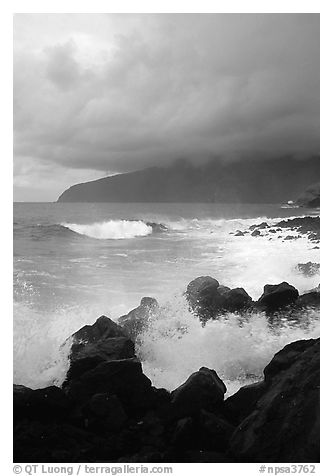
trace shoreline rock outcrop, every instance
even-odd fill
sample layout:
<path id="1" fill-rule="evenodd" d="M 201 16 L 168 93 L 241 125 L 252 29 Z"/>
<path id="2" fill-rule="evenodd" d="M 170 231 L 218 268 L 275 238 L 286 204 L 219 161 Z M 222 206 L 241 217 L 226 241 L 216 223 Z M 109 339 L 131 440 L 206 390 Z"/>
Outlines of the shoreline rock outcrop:
<path id="1" fill-rule="evenodd" d="M 241 388 L 237 393 L 225 400 L 226 386 L 214 370 L 202 367 L 171 393 L 163 389 L 155 389 L 148 378 L 143 374 L 141 364 L 135 356 L 119 359 L 119 339 L 124 339 L 122 328 L 103 315 L 91 326 L 85 326 L 73 335 L 70 356 L 70 367 L 62 389 L 55 386 L 34 390 L 14 384 L 14 462 L 25 462 L 157 462 L 315 462 L 319 462 L 319 339 L 302 340 L 289 344 L 276 354 L 264 370 L 264 380 Z"/>

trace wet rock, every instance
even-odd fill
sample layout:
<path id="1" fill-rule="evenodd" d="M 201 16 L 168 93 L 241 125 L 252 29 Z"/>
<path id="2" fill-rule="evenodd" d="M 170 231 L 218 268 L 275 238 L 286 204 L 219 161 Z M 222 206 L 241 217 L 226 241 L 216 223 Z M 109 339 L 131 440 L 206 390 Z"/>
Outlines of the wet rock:
<path id="1" fill-rule="evenodd" d="M 226 287 L 221 286 L 220 285 L 218 289 L 219 297 L 217 300 L 217 304 L 219 309 L 231 312 L 234 312 L 244 310 L 248 308 L 252 305 L 252 298 L 248 294 L 243 288 L 238 288 L 230 289 Z"/>
<path id="2" fill-rule="evenodd" d="M 284 462 L 288 463 L 297 462 L 312 463 L 319 462 L 319 383 L 319 339 L 306 341 L 300 341 L 290 344 L 276 354 L 265 370 L 265 381 L 267 385 L 267 389 L 257 402 L 254 411 L 242 421 L 235 431 L 231 439 L 231 453 L 236 461 L 247 462 Z"/>
<path id="3" fill-rule="evenodd" d="M 272 383 L 274 379 L 278 378 L 280 373 L 288 369 L 298 362 L 301 357 L 303 357 L 303 353 L 314 347 L 316 354 L 319 360 L 319 339 L 307 339 L 293 342 L 287 345 L 280 351 L 276 353 L 270 363 L 264 368 L 265 383 Z"/>
<path id="4" fill-rule="evenodd" d="M 134 344 L 127 336 L 124 330 L 110 319 L 105 316 L 101 316 L 92 326 L 85 326 L 72 335 L 72 343 L 69 356 L 70 364 L 64 385 L 65 388 L 70 380 L 79 378 L 82 374 L 94 368 L 104 361 L 131 358 L 135 357 Z"/>
<path id="5" fill-rule="evenodd" d="M 297 264 L 296 268 L 299 272 L 308 277 L 315 276 L 313 275 L 319 274 L 320 264 L 318 263 L 313 263 L 309 261 L 310 262 L 305 263 L 301 263 Z"/>
<path id="6" fill-rule="evenodd" d="M 72 406 L 72 402 L 68 398 L 64 392 L 58 387 L 52 386 L 41 389 L 33 390 L 27 387 L 20 385 L 14 385 L 13 390 L 13 416 L 15 421 L 25 418 L 43 421 L 62 420 L 66 418 Z"/>
<path id="7" fill-rule="evenodd" d="M 235 236 L 244 236 L 244 232 L 243 232 L 239 230 L 238 229 L 235 233 Z"/>
<path id="8" fill-rule="evenodd" d="M 218 307 L 217 302 L 219 298 L 219 294 L 217 290 L 219 286 L 219 282 L 215 279 L 209 276 L 202 276 L 195 279 L 188 284 L 187 289 L 185 294 L 191 308 L 193 310 L 202 318 L 205 320 L 215 316 L 218 311 Z"/>
<path id="9" fill-rule="evenodd" d="M 104 393 L 112 395 L 116 395 L 124 406 L 125 410 L 128 414 L 146 409 L 153 404 L 155 397 L 150 380 L 143 374 L 141 364 L 136 358 L 128 359 L 104 361 L 93 368 L 85 372 L 75 379 L 69 381 L 66 387 L 67 393 L 74 399 L 79 402 L 87 402 L 95 393 Z"/>
<path id="10" fill-rule="evenodd" d="M 185 417 L 177 421 L 171 440 L 171 443 L 179 449 L 188 448 L 195 448 L 197 445 L 197 429 L 193 417 Z"/>
<path id="11" fill-rule="evenodd" d="M 139 335 L 148 327 L 149 321 L 151 317 L 155 316 L 159 309 L 158 301 L 155 298 L 147 297 L 142 298 L 139 306 L 131 311 L 126 315 L 120 317 L 118 321 L 121 326 L 126 332 L 131 339 L 136 340 Z"/>
<path id="12" fill-rule="evenodd" d="M 223 418 L 205 410 L 200 410 L 199 423 L 200 445 L 201 449 L 207 450 L 224 452 L 228 449 L 230 440 L 235 429 L 236 428 Z"/>
<path id="13" fill-rule="evenodd" d="M 167 226 L 164 225 L 160 223 L 150 222 L 146 222 L 146 225 L 151 227 L 153 230 L 153 232 L 164 232 L 168 230 Z"/>
<path id="14" fill-rule="evenodd" d="M 281 228 L 288 228 L 292 230 L 296 230 L 299 234 L 307 235 L 310 240 L 320 240 L 320 217 L 314 217 L 308 216 L 306 217 L 301 217 L 292 219 L 282 220 L 275 225 Z M 310 237 L 309 233 L 313 234 Z"/>
<path id="15" fill-rule="evenodd" d="M 126 336 L 122 328 L 109 318 L 105 316 L 100 316 L 93 325 L 87 325 L 83 327 L 77 331 L 71 336 L 73 340 L 73 344 L 92 343 L 112 337 L 121 337 Z M 72 348 L 72 352 L 74 351 Z"/>
<path id="16" fill-rule="evenodd" d="M 256 227 L 259 229 L 264 229 L 269 228 L 269 225 L 265 222 L 263 222 Z"/>
<path id="17" fill-rule="evenodd" d="M 251 236 L 257 237 L 255 236 L 261 236 L 261 234 L 259 230 L 254 230 L 251 234 Z"/>
<path id="18" fill-rule="evenodd" d="M 289 235 L 287 235 L 284 239 L 284 241 L 294 240 L 298 238 L 297 236 Z"/>
<path id="19" fill-rule="evenodd" d="M 226 388 L 223 382 L 218 376 L 215 371 L 202 366 L 198 371 L 194 373 L 179 387 L 171 393 L 171 402 L 173 414 L 179 417 L 186 416 L 190 416 L 194 413 L 202 409 L 212 409 L 223 402 Z"/>
<path id="20" fill-rule="evenodd" d="M 266 385 L 264 381 L 252 384 L 241 387 L 236 393 L 231 396 L 225 401 L 224 408 L 224 412 L 233 423 L 238 424 L 248 416 L 254 409 L 258 400 L 262 396 L 266 389 Z"/>
<path id="21" fill-rule="evenodd" d="M 189 283 L 187 287 L 186 296 L 190 304 L 194 307 L 204 305 L 210 305 L 213 300 L 215 299 L 217 290 L 219 286 L 219 282 L 215 279 L 209 276 L 202 276 L 195 279 Z"/>
<path id="22" fill-rule="evenodd" d="M 120 430 L 126 422 L 128 418 L 122 405 L 117 396 L 104 393 L 97 394 L 94 394 L 90 399 L 85 409 L 84 408 L 86 427 L 89 429 L 111 432 Z"/>
<path id="23" fill-rule="evenodd" d="M 295 304 L 297 307 L 304 308 L 309 308 L 318 309 L 320 306 L 320 292 L 316 291 L 311 291 L 313 292 L 309 292 L 302 295 L 296 300 Z"/>
<path id="24" fill-rule="evenodd" d="M 257 302 L 257 306 L 260 308 L 263 308 L 268 311 L 274 311 L 284 306 L 290 305 L 295 302 L 299 295 L 298 290 L 294 287 L 290 285 L 286 282 L 283 282 L 277 285 L 268 285 L 268 284 L 264 286 L 264 292 Z"/>

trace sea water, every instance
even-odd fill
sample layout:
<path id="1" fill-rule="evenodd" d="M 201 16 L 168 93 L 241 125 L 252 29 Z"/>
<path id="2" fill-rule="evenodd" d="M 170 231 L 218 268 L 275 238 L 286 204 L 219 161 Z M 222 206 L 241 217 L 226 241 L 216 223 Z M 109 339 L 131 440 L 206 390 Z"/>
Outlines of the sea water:
<path id="1" fill-rule="evenodd" d="M 264 221 L 270 224 L 287 217 L 317 214 L 306 209 L 282 208 L 276 205 L 171 204 L 159 203 L 128 204 L 114 203 L 101 204 L 55 203 L 15 203 L 14 208 L 14 382 L 35 388 L 62 383 L 68 367 L 69 344 L 61 346 L 68 336 L 85 324 L 91 324 L 103 313 L 114 320 L 140 304 L 142 296 L 156 297 L 163 308 L 159 316 L 142 336 L 136 350 L 145 371 L 155 386 L 173 389 L 201 366 L 214 368 L 227 385 L 229 395 L 241 385 L 262 378 L 262 371 L 274 354 L 287 343 L 299 339 L 319 336 L 319 316 L 317 311 L 305 311 L 297 322 L 282 321 L 278 328 L 272 328 L 262 313 L 253 314 L 240 323 L 237 315 L 229 314 L 203 327 L 188 309 L 183 293 L 191 280 L 202 275 L 210 275 L 228 287 L 243 287 L 255 300 L 261 295 L 265 284 L 287 281 L 303 293 L 319 284 L 319 275 L 306 277 L 296 269 L 298 263 L 319 262 L 319 249 L 304 236 L 296 240 L 283 241 L 280 237 L 291 233 L 286 230 L 266 237 L 234 236 L 233 231 L 247 229 L 250 225 Z"/>

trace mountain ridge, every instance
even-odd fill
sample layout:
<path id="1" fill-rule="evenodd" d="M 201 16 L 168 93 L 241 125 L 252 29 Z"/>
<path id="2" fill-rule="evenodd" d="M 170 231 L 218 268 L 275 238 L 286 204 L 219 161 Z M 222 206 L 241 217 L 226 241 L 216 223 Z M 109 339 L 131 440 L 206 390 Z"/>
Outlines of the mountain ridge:
<path id="1" fill-rule="evenodd" d="M 193 203 L 197 202 L 208 203 L 278 203 L 298 198 L 308 186 L 319 180 L 319 157 L 313 157 L 303 160 L 294 159 L 289 157 L 284 157 L 279 159 L 257 160 L 224 163 L 214 160 L 200 166 L 195 166 L 185 161 L 180 160 L 168 168 L 152 167 L 136 171 L 119 174 L 71 186 L 58 197 L 58 202 L 175 202 Z"/>

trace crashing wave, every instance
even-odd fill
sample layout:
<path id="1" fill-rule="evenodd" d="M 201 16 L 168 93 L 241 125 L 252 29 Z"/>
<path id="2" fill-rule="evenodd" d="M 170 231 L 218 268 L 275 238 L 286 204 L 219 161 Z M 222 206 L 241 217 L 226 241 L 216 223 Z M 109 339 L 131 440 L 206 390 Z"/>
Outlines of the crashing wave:
<path id="1" fill-rule="evenodd" d="M 91 238 L 100 239 L 126 239 L 147 236 L 151 234 L 155 231 L 158 224 L 152 223 L 145 223 L 144 221 L 116 220 L 108 220 L 110 221 L 99 222 L 91 224 L 62 223 L 62 226 L 81 235 L 84 235 Z"/>

